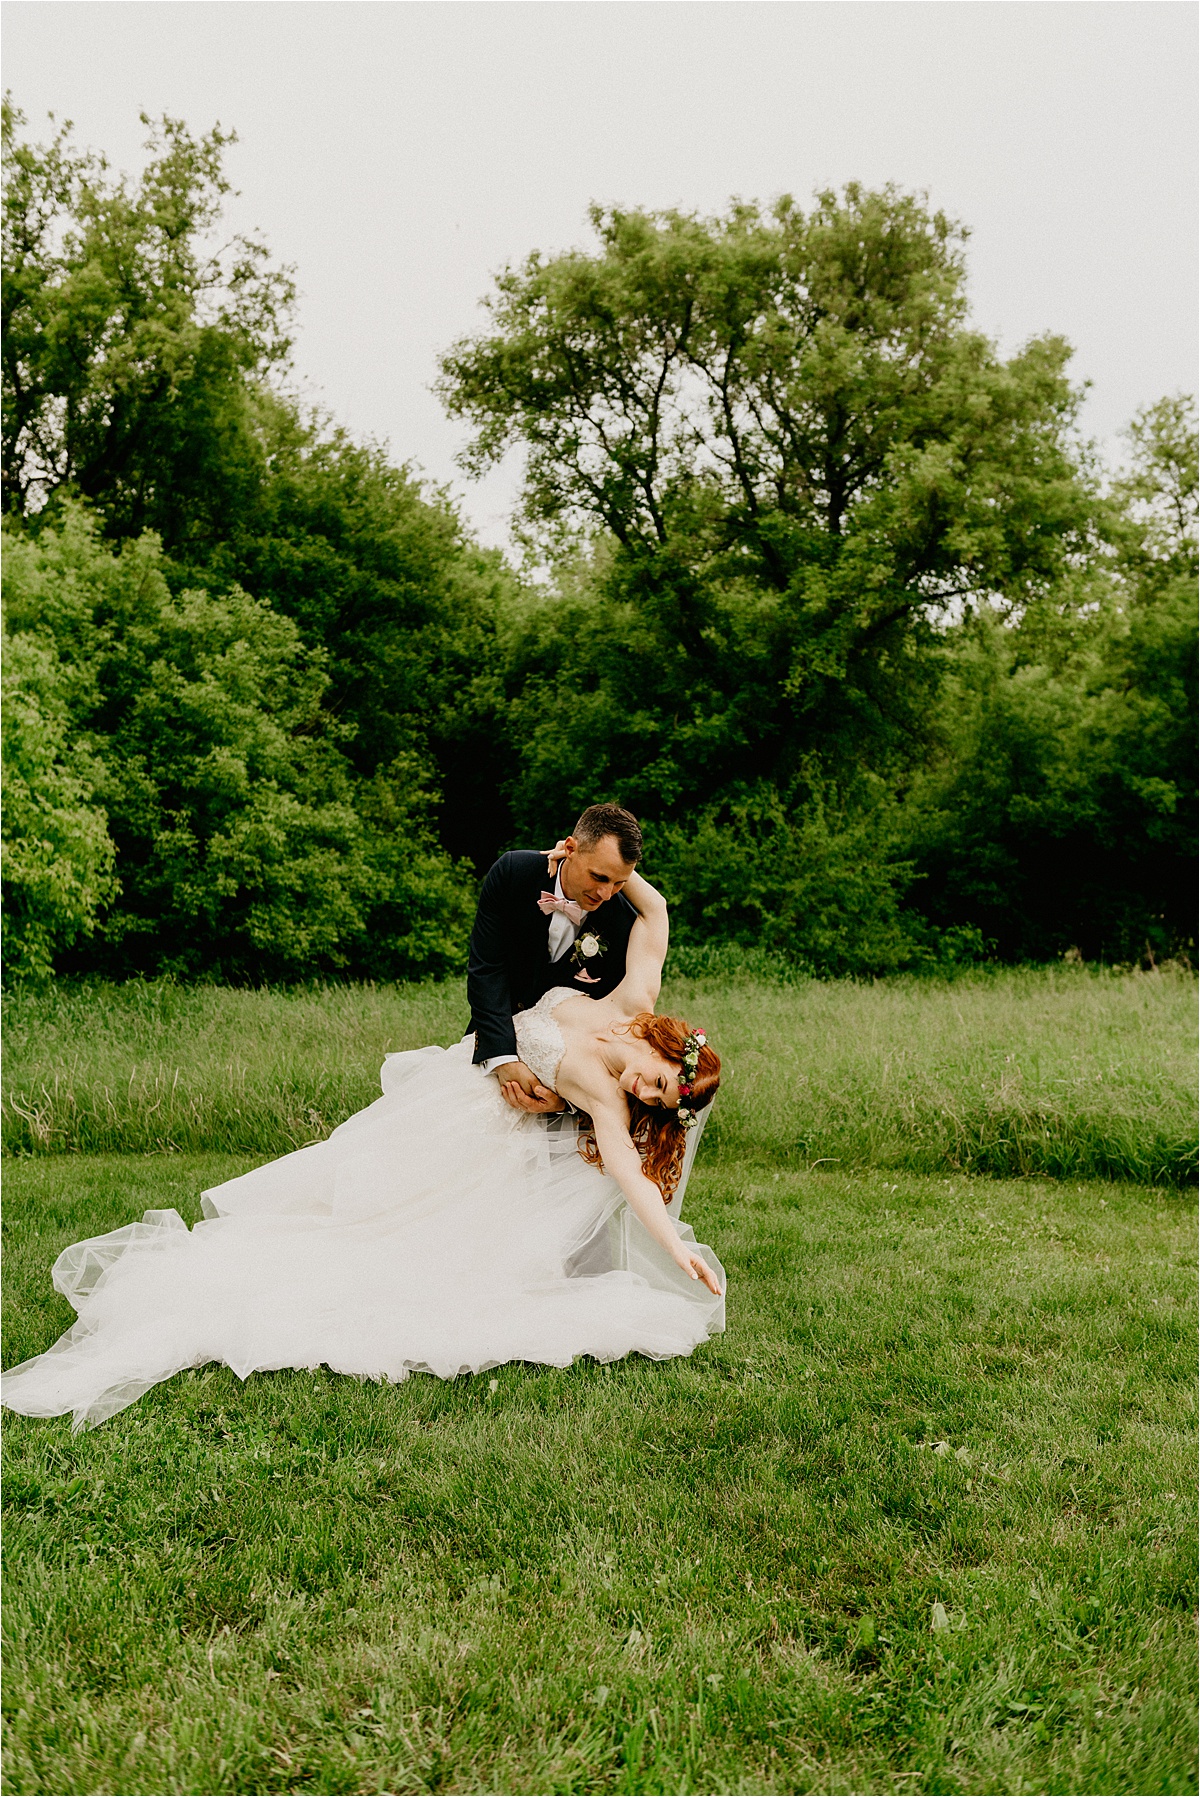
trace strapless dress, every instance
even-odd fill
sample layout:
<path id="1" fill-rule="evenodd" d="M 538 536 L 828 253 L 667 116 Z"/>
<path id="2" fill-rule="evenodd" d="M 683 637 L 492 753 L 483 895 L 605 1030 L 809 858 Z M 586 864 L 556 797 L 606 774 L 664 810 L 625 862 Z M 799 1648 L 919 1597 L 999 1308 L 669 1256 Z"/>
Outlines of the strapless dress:
<path id="1" fill-rule="evenodd" d="M 203 1220 L 190 1230 L 174 1210 L 147 1211 L 142 1220 L 64 1249 L 52 1269 L 53 1282 L 78 1311 L 78 1321 L 51 1348 L 5 1375 L 1 1399 L 15 1411 L 43 1417 L 73 1412 L 75 1428 L 99 1424 L 181 1369 L 216 1360 L 244 1378 L 254 1371 L 324 1366 L 355 1377 L 401 1381 L 417 1370 L 446 1379 L 518 1360 L 563 1367 L 586 1355 L 605 1363 L 635 1352 L 658 1360 L 686 1354 L 724 1326 L 724 1302 L 685 1274 L 632 1217 L 614 1180 L 581 1160 L 573 1116 L 529 1117 L 506 1106 L 495 1080 L 471 1064 L 472 1044 L 468 1039 L 448 1049 L 430 1047 L 387 1057 L 381 1072 L 382 1096 L 320 1141 L 202 1194 Z M 519 1054 L 544 1083 L 553 1087 L 565 1047 L 553 1011 L 572 991 L 555 987 L 515 1022 Z M 707 1247 L 700 1248 L 722 1281 L 721 1264 Z"/>
<path id="2" fill-rule="evenodd" d="M 515 1014 L 513 1021 L 520 1058 L 544 1085 L 557 1092 L 558 1071 L 565 1052 L 564 1038 L 553 1013 L 564 1000 L 581 997 L 580 993 L 570 987 L 551 987 L 531 1009 Z"/>

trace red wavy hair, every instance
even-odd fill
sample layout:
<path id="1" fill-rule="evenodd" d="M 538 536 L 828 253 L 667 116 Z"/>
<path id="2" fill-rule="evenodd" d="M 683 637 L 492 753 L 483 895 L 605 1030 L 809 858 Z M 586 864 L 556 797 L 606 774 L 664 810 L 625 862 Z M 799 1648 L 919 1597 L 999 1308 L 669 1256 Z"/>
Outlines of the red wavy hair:
<path id="1" fill-rule="evenodd" d="M 659 1188 L 665 1204 L 670 1202 L 679 1183 L 688 1132 L 679 1124 L 675 1110 L 664 1106 L 647 1106 L 630 1096 L 630 1135 L 642 1159 L 643 1171 Z M 626 1025 L 628 1033 L 643 1040 L 682 1073 L 682 1061 L 686 1040 L 693 1032 L 693 1026 L 683 1019 L 643 1012 Z M 685 1105 L 694 1112 L 708 1106 L 719 1087 L 720 1059 L 707 1043 L 699 1051 L 695 1081 Z M 578 1149 L 587 1163 L 603 1170 L 603 1165 L 590 1120 L 585 1118 Z"/>

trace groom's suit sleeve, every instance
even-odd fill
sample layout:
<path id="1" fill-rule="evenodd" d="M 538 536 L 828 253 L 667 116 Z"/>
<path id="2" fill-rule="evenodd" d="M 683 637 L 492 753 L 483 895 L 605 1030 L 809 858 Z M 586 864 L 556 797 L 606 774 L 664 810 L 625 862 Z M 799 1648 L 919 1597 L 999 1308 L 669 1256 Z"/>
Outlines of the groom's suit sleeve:
<path id="1" fill-rule="evenodd" d="M 469 945 L 467 989 L 475 1038 L 474 1064 L 499 1056 L 518 1060 L 512 1014 L 511 983 L 507 964 L 508 942 L 506 923 L 508 890 L 511 878 L 510 856 L 504 855 L 493 865 L 484 881 Z"/>

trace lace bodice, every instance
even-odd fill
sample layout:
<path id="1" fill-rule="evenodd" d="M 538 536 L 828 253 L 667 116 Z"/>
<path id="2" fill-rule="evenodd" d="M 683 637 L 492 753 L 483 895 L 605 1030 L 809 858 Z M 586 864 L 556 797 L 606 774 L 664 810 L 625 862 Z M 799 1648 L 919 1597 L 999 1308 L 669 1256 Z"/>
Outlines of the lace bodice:
<path id="1" fill-rule="evenodd" d="M 565 1052 L 565 1044 L 561 1031 L 552 1014 L 557 1005 L 567 999 L 581 996 L 566 985 L 549 988 L 531 1009 L 516 1014 L 513 1021 L 520 1059 L 544 1085 L 555 1091 L 558 1071 Z"/>

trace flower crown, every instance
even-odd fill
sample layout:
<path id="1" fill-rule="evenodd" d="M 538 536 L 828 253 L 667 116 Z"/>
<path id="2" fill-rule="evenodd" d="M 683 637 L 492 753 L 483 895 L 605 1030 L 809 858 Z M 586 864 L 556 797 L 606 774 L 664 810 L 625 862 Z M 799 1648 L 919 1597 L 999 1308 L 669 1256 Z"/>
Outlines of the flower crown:
<path id="1" fill-rule="evenodd" d="M 679 1090 L 681 1098 L 693 1096 L 700 1051 L 707 1041 L 705 1031 L 695 1029 L 686 1038 L 681 1059 L 682 1076 L 679 1081 Z M 681 1104 L 676 1113 L 679 1124 L 685 1131 L 697 1126 L 699 1119 L 696 1109 Z"/>

